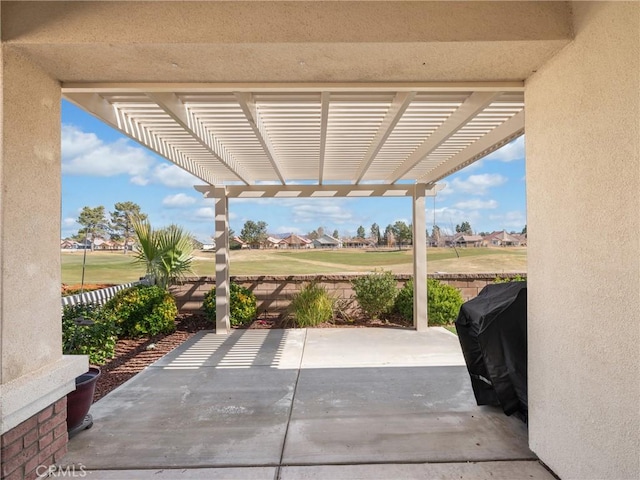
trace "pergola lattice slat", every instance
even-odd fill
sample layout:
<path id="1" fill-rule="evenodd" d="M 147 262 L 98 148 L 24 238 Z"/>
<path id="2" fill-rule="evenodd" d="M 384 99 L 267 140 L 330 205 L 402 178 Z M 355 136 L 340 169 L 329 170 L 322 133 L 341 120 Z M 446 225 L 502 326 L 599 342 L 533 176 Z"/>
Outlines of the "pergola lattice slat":
<path id="1" fill-rule="evenodd" d="M 278 183 L 285 185 L 299 182 L 321 185 L 331 182 L 356 184 L 391 183 L 441 178 L 478 158 L 479 153 L 492 151 L 514 137 L 513 128 L 499 128 L 505 124 L 514 125 L 511 119 L 524 110 L 523 85 L 519 82 L 476 84 L 358 84 L 244 85 L 168 84 L 164 85 L 72 84 L 63 86 L 63 96 L 211 185 Z"/>

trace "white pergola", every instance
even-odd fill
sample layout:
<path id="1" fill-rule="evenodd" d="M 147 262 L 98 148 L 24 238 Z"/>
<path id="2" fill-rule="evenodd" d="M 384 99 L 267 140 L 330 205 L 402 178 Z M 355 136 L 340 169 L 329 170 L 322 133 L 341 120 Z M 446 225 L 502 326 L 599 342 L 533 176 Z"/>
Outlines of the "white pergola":
<path id="1" fill-rule="evenodd" d="M 414 259 L 414 325 L 419 331 L 427 327 L 426 288 L 426 247 L 426 242 L 425 197 L 435 195 L 440 188 L 436 182 L 496 150 L 524 133 L 524 86 L 522 82 L 419 84 L 111 84 L 63 84 L 63 96 L 140 143 L 202 180 L 204 184 L 195 188 L 207 197 L 215 199 L 216 280 L 217 292 L 216 332 L 227 333 L 229 329 L 229 273 L 228 198 L 265 198 L 407 196 L 413 198 Z"/>

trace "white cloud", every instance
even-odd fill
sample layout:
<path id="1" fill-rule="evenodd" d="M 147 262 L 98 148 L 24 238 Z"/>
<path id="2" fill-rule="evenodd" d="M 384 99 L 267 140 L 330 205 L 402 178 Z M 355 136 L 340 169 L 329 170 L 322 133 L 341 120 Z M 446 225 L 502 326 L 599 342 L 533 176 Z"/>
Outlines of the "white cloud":
<path id="1" fill-rule="evenodd" d="M 124 138 L 111 143 L 106 143 L 93 133 L 84 132 L 72 125 L 63 125 L 61 130 L 62 160 L 62 173 L 72 175 L 88 175 L 104 177 L 126 174 L 133 177 L 144 176 L 149 170 L 155 161 L 143 148 L 132 145 Z"/>
<path id="2" fill-rule="evenodd" d="M 452 186 L 451 182 L 449 182 L 441 181 L 437 183 L 442 186 L 443 184 L 444 188 L 436 193 L 436 198 L 440 198 L 444 196 L 448 196 L 456 192 Z"/>
<path id="3" fill-rule="evenodd" d="M 483 220 L 483 214 L 478 210 L 469 210 L 457 208 L 455 207 L 446 207 L 436 208 L 435 213 L 435 223 L 440 226 L 441 229 L 452 230 L 454 229 L 455 225 L 462 223 L 464 221 L 469 221 L 475 232 L 477 224 Z M 429 230 L 432 226 L 434 215 L 434 210 L 427 207 L 426 214 Z"/>
<path id="4" fill-rule="evenodd" d="M 527 222 L 526 217 L 526 213 L 523 211 L 511 211 L 501 214 L 490 215 L 489 218 L 491 220 L 501 228 L 505 228 L 509 230 L 513 229 L 519 231 L 522 229 Z"/>
<path id="5" fill-rule="evenodd" d="M 482 195 L 486 194 L 490 188 L 502 185 L 507 182 L 507 178 L 499 174 L 480 174 L 469 176 L 466 180 L 462 180 L 456 177 L 452 182 L 454 189 L 458 191 L 471 194 Z"/>
<path id="6" fill-rule="evenodd" d="M 490 160 L 496 160 L 504 162 L 508 162 L 525 159 L 525 151 L 524 136 L 521 136 L 484 158 Z"/>
<path id="7" fill-rule="evenodd" d="M 326 223 L 331 224 L 343 224 L 354 221 L 352 213 L 345 209 L 341 204 L 335 200 L 324 200 L 318 199 L 295 205 L 292 208 L 293 221 L 302 223 L 311 222 L 322 224 Z"/>
<path id="8" fill-rule="evenodd" d="M 215 218 L 215 209 L 212 207 L 201 207 L 194 212 L 193 216 L 195 219 L 206 220 L 213 222 Z"/>
<path id="9" fill-rule="evenodd" d="M 160 164 L 155 167 L 151 173 L 150 178 L 146 180 L 154 183 L 158 183 L 171 188 L 191 188 L 195 185 L 202 185 L 204 182 L 181 168 L 174 164 Z"/>
<path id="10" fill-rule="evenodd" d="M 215 218 L 215 207 L 201 207 L 196 210 L 193 215 L 193 219 L 198 220 L 204 220 L 214 222 Z M 238 216 L 233 212 L 229 212 L 228 216 L 230 220 L 235 220 Z"/>
<path id="11" fill-rule="evenodd" d="M 479 199 L 469 199 L 471 200 L 462 201 L 455 204 L 454 205 L 455 208 L 466 210 L 494 209 L 498 207 L 498 202 L 494 200 L 488 200 L 484 201 Z"/>
<path id="12" fill-rule="evenodd" d="M 70 227 L 76 225 L 76 223 L 77 223 L 75 218 L 71 218 L 69 217 L 63 219 L 62 223 L 64 227 Z"/>
<path id="13" fill-rule="evenodd" d="M 131 183 L 143 186 L 152 183 L 160 184 L 172 188 L 190 188 L 197 184 L 204 184 L 201 180 L 176 165 L 167 163 L 157 164 L 152 155 L 142 147 L 136 146 L 126 139 L 120 139 L 107 144 L 94 133 L 84 132 L 75 126 L 66 124 L 62 126 L 62 173 L 70 175 L 88 175 L 102 177 L 107 177 L 119 175 L 129 175 Z"/>
<path id="14" fill-rule="evenodd" d="M 177 208 L 184 207 L 195 204 L 197 200 L 194 198 L 183 193 L 178 193 L 178 194 L 166 196 L 162 201 L 162 205 L 168 208 Z"/>
<path id="15" fill-rule="evenodd" d="M 333 224 L 331 223 L 343 224 L 349 222 L 355 222 L 355 218 L 351 212 L 343 207 L 344 202 L 344 198 L 304 198 L 300 199 L 296 198 L 244 198 L 232 200 L 241 204 L 273 205 L 278 207 L 291 208 L 291 214 L 295 222 L 310 222 L 314 224 Z"/>

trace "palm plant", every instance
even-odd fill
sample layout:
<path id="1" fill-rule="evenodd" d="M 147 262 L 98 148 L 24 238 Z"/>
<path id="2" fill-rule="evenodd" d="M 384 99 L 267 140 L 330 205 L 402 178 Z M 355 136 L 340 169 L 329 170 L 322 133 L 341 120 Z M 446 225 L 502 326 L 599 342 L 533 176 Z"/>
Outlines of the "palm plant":
<path id="1" fill-rule="evenodd" d="M 136 254 L 136 262 L 145 265 L 147 275 L 155 278 L 155 283 L 164 289 L 189 273 L 192 273 L 193 247 L 191 235 L 175 224 L 162 229 L 153 229 L 147 220 L 138 220 L 133 223 L 134 231 L 137 237 L 139 248 Z"/>

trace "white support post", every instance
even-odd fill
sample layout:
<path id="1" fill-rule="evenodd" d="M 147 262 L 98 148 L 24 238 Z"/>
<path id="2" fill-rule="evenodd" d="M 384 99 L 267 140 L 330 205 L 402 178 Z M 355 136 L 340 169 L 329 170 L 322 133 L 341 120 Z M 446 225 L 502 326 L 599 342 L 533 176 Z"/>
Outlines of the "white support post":
<path id="1" fill-rule="evenodd" d="M 414 301 L 413 305 L 414 309 L 413 318 L 414 326 L 417 331 L 426 331 L 428 325 L 427 308 L 427 261 L 426 238 L 426 213 L 425 206 L 426 184 L 416 184 L 413 200 L 413 263 L 414 285 Z"/>
<path id="2" fill-rule="evenodd" d="M 215 277 L 216 283 L 216 334 L 228 334 L 230 330 L 230 286 L 229 263 L 228 208 L 228 200 L 226 188 L 222 187 L 214 187 L 215 209 L 215 269 L 216 273 Z"/>

